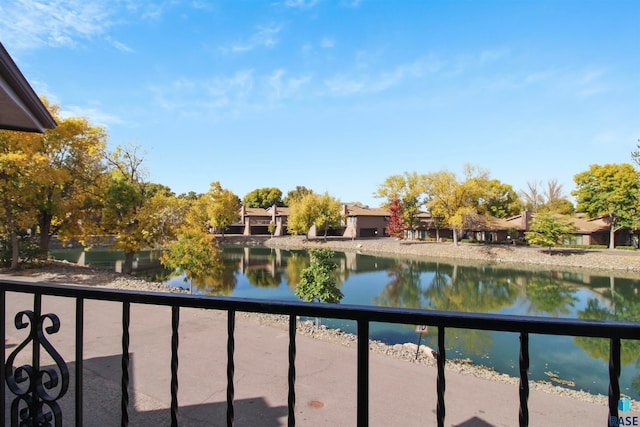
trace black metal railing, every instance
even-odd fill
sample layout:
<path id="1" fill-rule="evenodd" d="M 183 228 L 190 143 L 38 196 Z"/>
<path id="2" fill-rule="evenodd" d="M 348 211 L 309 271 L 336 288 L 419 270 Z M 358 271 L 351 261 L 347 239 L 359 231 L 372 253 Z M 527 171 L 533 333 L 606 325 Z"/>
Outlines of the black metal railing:
<path id="1" fill-rule="evenodd" d="M 543 334 L 606 338 L 610 340 L 609 387 L 609 418 L 618 416 L 620 361 L 620 347 L 622 339 L 640 340 L 640 324 L 633 323 L 465 313 L 341 305 L 302 303 L 143 292 L 90 288 L 49 284 L 30 284 L 14 281 L 0 281 L 0 303 L 1 335 L 6 339 L 6 292 L 34 294 L 34 309 L 16 313 L 15 328 L 32 328 L 28 338 L 7 357 L 4 351 L 0 379 L 14 396 L 10 406 L 12 425 L 62 425 L 62 415 L 56 401 L 67 391 L 69 374 L 65 363 L 48 341 L 45 335 L 56 333 L 60 325 L 56 314 L 41 314 L 41 300 L 43 295 L 74 298 L 76 302 L 75 349 L 75 418 L 77 426 L 83 426 L 83 350 L 84 300 L 98 300 L 122 303 L 122 331 L 121 426 L 128 426 L 129 386 L 129 333 L 131 304 L 147 304 L 171 307 L 172 318 L 171 359 L 171 425 L 178 426 L 178 353 L 179 313 L 181 307 L 227 311 L 227 426 L 234 424 L 234 380 L 235 312 L 271 313 L 289 316 L 288 425 L 295 426 L 295 393 L 296 321 L 298 316 L 356 320 L 357 324 L 357 426 L 367 426 L 369 421 L 369 327 L 371 322 L 424 325 L 433 325 L 438 329 L 437 372 L 437 425 L 443 427 L 445 418 L 445 330 L 449 328 L 512 332 L 520 333 L 520 347 L 519 422 L 521 427 L 529 424 L 528 402 L 529 334 Z M 31 342 L 33 350 L 31 364 L 13 368 L 14 356 Z M 40 368 L 40 348 L 48 352 L 56 362 L 57 368 Z M 0 419 L 6 420 L 5 387 L 0 387 L 1 409 Z M 55 388 L 56 394 L 49 394 Z"/>

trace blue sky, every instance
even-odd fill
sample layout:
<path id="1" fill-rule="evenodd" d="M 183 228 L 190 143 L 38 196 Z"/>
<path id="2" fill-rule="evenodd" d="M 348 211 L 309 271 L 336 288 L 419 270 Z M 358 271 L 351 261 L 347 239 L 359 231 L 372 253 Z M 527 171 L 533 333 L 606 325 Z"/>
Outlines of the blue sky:
<path id="1" fill-rule="evenodd" d="M 567 194 L 574 189 L 573 176 L 595 163 L 629 163 L 640 135 L 640 1 L 456 1 L 300 0 L 263 1 L 3 0 L 0 4 L 0 39 L 37 92 L 60 105 L 65 115 L 82 116 L 107 128 L 110 148 L 131 144 L 144 148 L 149 180 L 167 185 L 177 193 L 206 191 L 215 180 L 241 197 L 257 187 L 279 187 L 285 194 L 299 184 L 340 198 L 343 202 L 358 201 L 375 206 L 382 202 L 371 195 L 387 176 L 408 172 L 428 173 L 446 169 L 459 174 L 466 162 L 489 169 L 491 176 L 522 190 L 528 182 L 558 179 Z"/>

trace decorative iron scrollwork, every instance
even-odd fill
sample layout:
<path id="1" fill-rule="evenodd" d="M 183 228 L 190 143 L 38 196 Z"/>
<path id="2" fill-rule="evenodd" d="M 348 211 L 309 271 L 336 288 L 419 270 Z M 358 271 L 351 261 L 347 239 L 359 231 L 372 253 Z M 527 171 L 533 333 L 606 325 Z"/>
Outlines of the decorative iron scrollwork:
<path id="1" fill-rule="evenodd" d="M 28 335 L 8 357 L 4 368 L 7 386 L 12 393 L 16 396 L 11 405 L 11 425 L 23 427 L 32 426 L 62 426 L 62 415 L 60 407 L 57 401 L 65 395 L 68 389 L 69 381 L 69 374 L 67 366 L 63 359 L 48 340 L 46 336 L 57 333 L 60 328 L 59 318 L 54 314 L 39 315 L 29 309 L 15 314 L 15 329 L 24 329 L 31 327 Z M 31 343 L 32 349 L 32 359 L 31 364 L 27 364 L 14 368 L 14 362 L 23 349 Z M 40 351 L 42 347 L 54 361 L 55 366 L 40 368 Z M 49 326 L 44 326 L 45 322 L 51 322 Z"/>

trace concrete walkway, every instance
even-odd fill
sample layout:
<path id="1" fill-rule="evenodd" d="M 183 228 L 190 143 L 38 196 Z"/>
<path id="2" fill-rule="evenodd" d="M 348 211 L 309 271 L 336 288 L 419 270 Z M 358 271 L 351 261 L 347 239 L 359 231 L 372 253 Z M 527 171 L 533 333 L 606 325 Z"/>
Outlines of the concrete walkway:
<path id="1" fill-rule="evenodd" d="M 181 426 L 226 426 L 226 313 L 181 308 L 179 347 L 179 421 Z M 288 337 L 286 331 L 258 324 L 238 316 L 235 337 L 235 426 L 287 426 L 287 401 Z M 296 424 L 302 426 L 356 426 L 356 350 L 298 335 L 296 366 Z M 131 313 L 129 426 L 170 426 L 170 362 L 171 312 L 169 308 L 132 304 Z M 121 304 L 86 300 L 84 338 L 84 426 L 120 426 L 121 372 Z M 408 363 L 372 353 L 370 357 L 370 426 L 436 426 L 436 368 Z M 446 425 L 473 427 L 518 425 L 518 387 L 446 371 Z M 608 412 L 606 407 L 560 396 L 532 390 L 529 402 L 531 426 L 606 426 Z M 57 313 L 61 321 L 61 331 L 48 337 L 67 363 L 72 377 L 69 391 L 62 402 L 65 426 L 74 425 L 74 346 L 75 304 L 72 300 L 55 297 L 43 297 L 43 313 Z M 18 311 L 32 308 L 32 296 L 7 294 L 7 339 L 4 350 L 8 356 L 25 337 L 25 330 L 14 329 L 13 318 Z M 28 363 L 30 350 L 25 349 L 14 364 Z"/>

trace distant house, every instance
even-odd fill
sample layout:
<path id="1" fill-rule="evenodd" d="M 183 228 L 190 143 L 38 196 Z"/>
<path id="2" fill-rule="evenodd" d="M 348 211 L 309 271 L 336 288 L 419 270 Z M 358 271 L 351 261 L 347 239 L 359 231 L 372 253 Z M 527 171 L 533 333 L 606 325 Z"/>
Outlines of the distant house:
<path id="1" fill-rule="evenodd" d="M 463 234 L 462 238 L 484 242 L 502 242 L 507 241 L 516 237 L 511 235 L 515 229 L 520 234 L 526 230 L 520 228 L 507 220 L 487 215 L 475 215 L 469 219 L 468 224 Z"/>
<path id="2" fill-rule="evenodd" d="M 389 216 L 389 210 L 385 208 L 372 208 L 355 205 L 344 204 L 342 208 L 342 214 L 344 218 L 344 230 L 341 236 L 353 238 L 378 237 L 387 236 L 385 229 L 386 229 Z"/>
<path id="3" fill-rule="evenodd" d="M 270 235 L 269 228 L 270 224 L 274 224 L 274 236 L 282 236 L 288 234 L 287 227 L 287 222 L 289 214 L 289 207 L 277 207 L 275 205 L 267 209 L 259 208 L 248 208 L 242 205 L 240 208 L 239 222 L 231 225 L 228 229 L 230 234 L 257 235 Z"/>
<path id="4" fill-rule="evenodd" d="M 605 217 L 601 217 L 589 218 L 587 214 L 583 213 L 577 213 L 573 215 L 565 218 L 576 227 L 577 231 L 572 236 L 569 243 L 577 245 L 594 245 L 609 246 L 610 226 Z M 507 219 L 507 221 L 513 224 L 518 230 L 527 231 L 530 229 L 531 223 L 535 218 L 535 214 L 525 210 L 522 214 Z M 638 242 L 638 236 L 627 229 L 620 229 L 615 236 L 615 246 L 637 246 Z"/>
<path id="5" fill-rule="evenodd" d="M 288 220 L 290 209 L 287 207 L 278 207 L 274 205 L 266 210 L 271 214 L 271 220 L 275 225 L 274 236 L 283 236 L 289 234 L 287 228 Z"/>
<path id="6" fill-rule="evenodd" d="M 467 219 L 461 238 L 482 242 L 504 242 L 513 239 L 523 239 L 525 232 L 529 230 L 535 215 L 527 210 L 518 215 L 504 219 L 483 215 L 473 215 Z M 327 235 L 349 238 L 387 237 L 386 229 L 390 215 L 387 208 L 374 208 L 351 204 L 343 204 L 342 209 L 343 222 L 340 227 L 328 230 Z M 274 224 L 274 236 L 288 235 L 287 224 L 290 211 L 288 207 L 273 206 L 267 209 L 257 208 L 247 208 L 242 205 L 239 222 L 230 226 L 226 232 L 230 234 L 257 235 L 269 235 L 269 225 Z M 572 237 L 570 243 L 580 245 L 609 245 L 609 225 L 604 218 L 589 218 L 584 214 L 577 214 L 567 219 L 579 229 Z M 406 232 L 405 238 L 425 240 L 452 239 L 453 233 L 450 227 L 442 225 L 428 212 L 419 212 L 417 215 L 420 220 L 418 226 L 413 230 Z M 616 235 L 616 245 L 638 245 L 639 238 L 628 230 L 621 230 Z M 308 234 L 311 238 L 325 233 L 312 227 Z"/>

